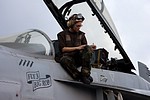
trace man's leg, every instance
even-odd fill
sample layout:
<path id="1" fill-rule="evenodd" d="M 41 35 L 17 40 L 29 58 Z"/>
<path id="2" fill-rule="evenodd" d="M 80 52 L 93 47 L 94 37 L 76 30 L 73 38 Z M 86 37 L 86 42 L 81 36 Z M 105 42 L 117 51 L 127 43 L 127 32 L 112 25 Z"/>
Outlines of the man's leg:
<path id="1" fill-rule="evenodd" d="M 91 62 L 90 64 L 93 52 L 92 48 L 90 46 L 86 46 L 83 51 L 81 55 L 82 55 L 82 66 L 81 70 L 82 80 L 83 82 L 88 84 L 92 82 L 93 80 L 94 79 L 90 76 L 91 72 L 90 73 L 91 69 Z"/>
<path id="2" fill-rule="evenodd" d="M 80 78 L 80 73 L 77 69 L 74 62 L 73 58 L 68 56 L 64 56 L 60 59 L 60 63 L 61 65 L 72 77 L 73 78 L 76 80 L 79 80 Z"/>

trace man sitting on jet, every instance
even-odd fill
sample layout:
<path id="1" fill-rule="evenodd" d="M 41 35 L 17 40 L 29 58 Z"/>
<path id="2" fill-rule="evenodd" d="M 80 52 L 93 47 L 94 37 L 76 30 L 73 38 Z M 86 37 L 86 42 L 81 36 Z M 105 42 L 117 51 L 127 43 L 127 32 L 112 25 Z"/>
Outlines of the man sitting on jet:
<path id="1" fill-rule="evenodd" d="M 68 29 L 65 30 L 57 34 L 58 39 L 59 43 L 59 47 L 61 54 L 62 54 L 60 59 L 60 63 L 67 72 L 76 80 L 81 81 L 86 84 L 90 84 L 93 80 L 93 79 L 90 75 L 91 67 L 90 63 L 93 51 L 96 47 L 95 45 L 90 45 L 92 46 L 87 45 L 87 40 L 84 32 L 80 31 L 80 29 L 85 18 L 81 15 L 83 14 L 73 14 L 69 19 L 67 23 Z M 80 73 L 77 69 L 77 67 L 82 66 L 81 71 Z"/>

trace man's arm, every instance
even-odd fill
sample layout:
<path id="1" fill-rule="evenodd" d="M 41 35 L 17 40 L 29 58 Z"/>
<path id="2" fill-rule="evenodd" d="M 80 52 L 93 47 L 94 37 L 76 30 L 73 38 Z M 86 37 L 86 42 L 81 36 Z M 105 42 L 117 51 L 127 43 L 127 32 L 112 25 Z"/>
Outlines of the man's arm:
<path id="1" fill-rule="evenodd" d="M 82 46 L 72 47 L 64 47 L 62 48 L 62 52 L 68 52 L 80 50 L 85 49 L 83 48 L 87 45 L 80 45 Z"/>

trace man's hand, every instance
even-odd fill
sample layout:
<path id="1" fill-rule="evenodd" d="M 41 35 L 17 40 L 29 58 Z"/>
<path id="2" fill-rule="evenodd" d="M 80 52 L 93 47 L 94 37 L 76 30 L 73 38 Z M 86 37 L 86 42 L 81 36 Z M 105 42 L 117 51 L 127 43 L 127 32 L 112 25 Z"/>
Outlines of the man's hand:
<path id="1" fill-rule="evenodd" d="M 96 45 L 92 44 L 93 45 L 90 45 L 93 50 L 97 49 L 96 48 Z"/>

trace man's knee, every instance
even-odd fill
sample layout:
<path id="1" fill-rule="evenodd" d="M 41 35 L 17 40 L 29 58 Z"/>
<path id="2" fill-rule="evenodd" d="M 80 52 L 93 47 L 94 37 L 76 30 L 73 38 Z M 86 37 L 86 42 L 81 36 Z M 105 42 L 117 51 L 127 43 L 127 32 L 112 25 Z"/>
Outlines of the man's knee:
<path id="1" fill-rule="evenodd" d="M 82 53 L 82 58 L 84 62 L 90 62 L 93 54 L 93 51 L 91 47 L 87 45 L 87 47 L 86 45 Z"/>
<path id="2" fill-rule="evenodd" d="M 88 45 L 84 47 L 85 52 L 92 53 L 93 53 L 93 50 L 91 46 Z"/>

